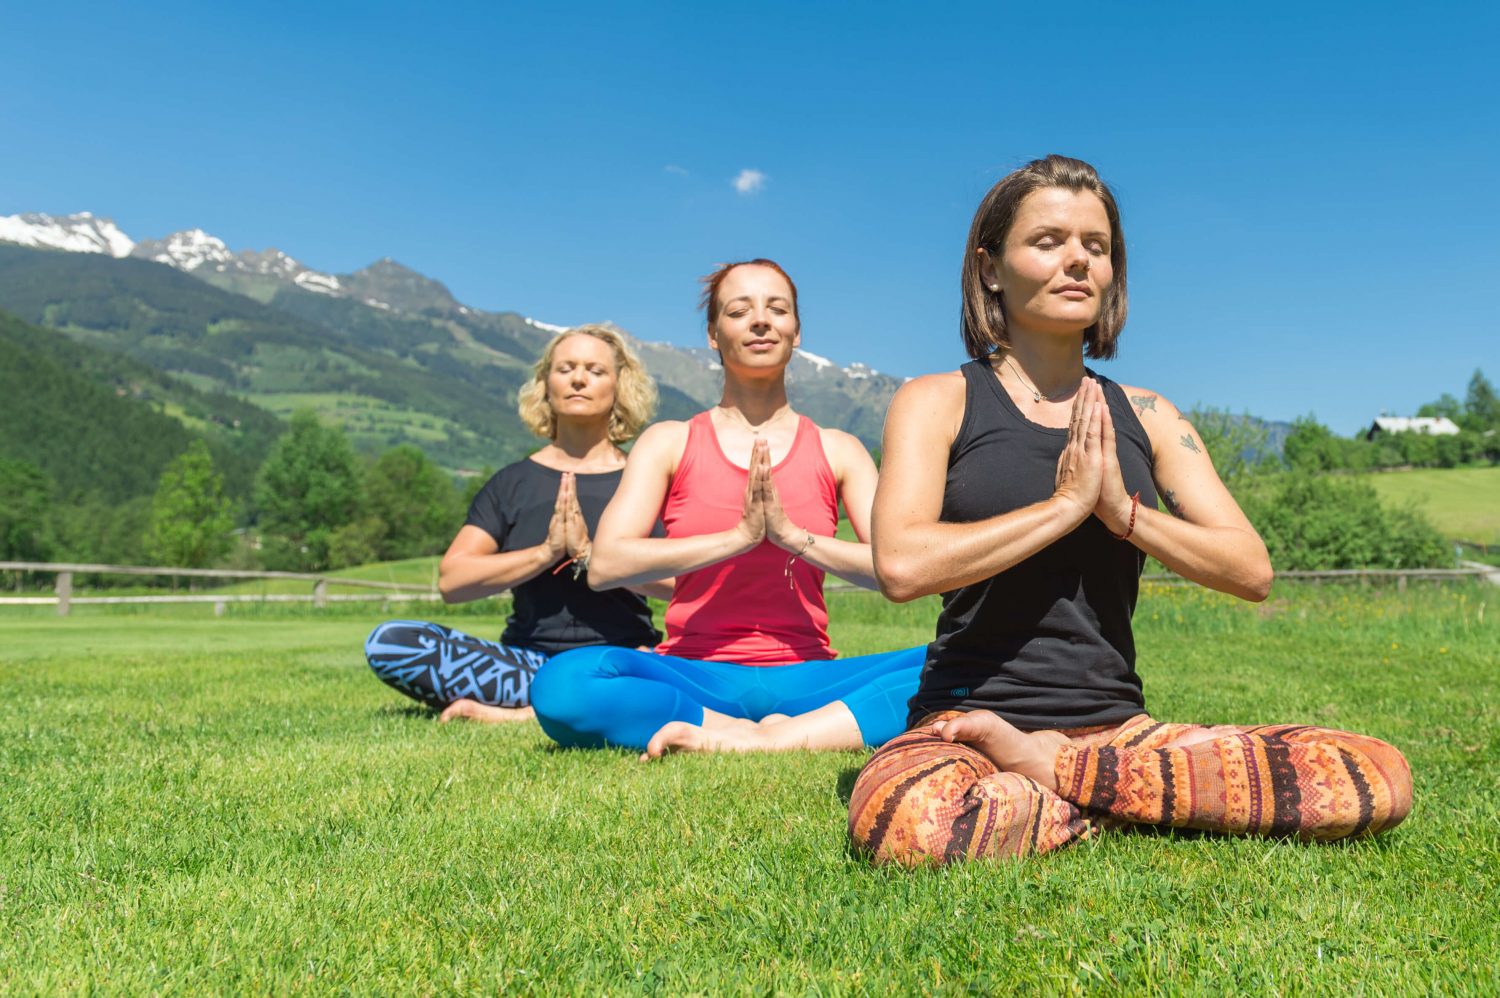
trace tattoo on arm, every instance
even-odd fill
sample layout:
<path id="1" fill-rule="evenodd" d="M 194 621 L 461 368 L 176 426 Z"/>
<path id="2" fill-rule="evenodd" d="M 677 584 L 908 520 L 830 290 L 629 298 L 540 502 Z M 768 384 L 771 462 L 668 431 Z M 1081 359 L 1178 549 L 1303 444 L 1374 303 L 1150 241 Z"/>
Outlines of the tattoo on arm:
<path id="1" fill-rule="evenodd" d="M 1185 519 L 1185 513 L 1183 507 L 1177 502 L 1174 490 L 1164 490 L 1162 494 L 1163 499 L 1168 510 L 1174 517 L 1181 519 Z"/>
<path id="2" fill-rule="evenodd" d="M 1156 412 L 1156 406 L 1157 396 L 1153 395 L 1131 395 L 1130 400 L 1137 410 L 1138 415 L 1142 415 L 1147 408 Z"/>
<path id="3" fill-rule="evenodd" d="M 1181 445 L 1192 452 L 1196 453 L 1200 453 L 1201 451 L 1190 433 L 1179 438 Z"/>

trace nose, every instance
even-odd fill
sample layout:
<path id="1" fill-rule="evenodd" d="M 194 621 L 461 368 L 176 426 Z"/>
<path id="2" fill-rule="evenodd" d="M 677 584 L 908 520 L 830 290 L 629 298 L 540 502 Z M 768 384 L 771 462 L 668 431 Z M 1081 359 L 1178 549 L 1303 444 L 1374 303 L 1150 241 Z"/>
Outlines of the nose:
<path id="1" fill-rule="evenodd" d="M 1069 239 L 1066 245 L 1067 251 L 1065 266 L 1069 273 L 1083 273 L 1088 271 L 1091 265 L 1090 256 L 1082 241 L 1077 239 Z"/>

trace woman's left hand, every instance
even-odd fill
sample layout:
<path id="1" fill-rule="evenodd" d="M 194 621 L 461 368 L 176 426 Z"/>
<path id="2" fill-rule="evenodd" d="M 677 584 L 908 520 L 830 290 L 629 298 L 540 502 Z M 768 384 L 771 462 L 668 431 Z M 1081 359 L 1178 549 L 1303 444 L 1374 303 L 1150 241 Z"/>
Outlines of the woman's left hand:
<path id="1" fill-rule="evenodd" d="M 1127 532 L 1133 503 L 1126 489 L 1119 462 L 1111 410 L 1102 398 L 1100 405 L 1103 417 L 1102 438 L 1102 480 L 1099 497 L 1094 513 L 1112 533 L 1119 535 Z"/>

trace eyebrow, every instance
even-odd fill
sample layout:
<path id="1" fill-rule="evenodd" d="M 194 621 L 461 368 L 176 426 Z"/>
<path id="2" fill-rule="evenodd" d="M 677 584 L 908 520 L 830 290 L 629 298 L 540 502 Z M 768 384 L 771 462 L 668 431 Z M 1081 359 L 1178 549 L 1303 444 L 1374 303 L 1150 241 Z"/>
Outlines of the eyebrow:
<path id="1" fill-rule="evenodd" d="M 743 301 L 752 303 L 753 299 L 751 295 L 741 295 L 734 298 L 728 299 L 724 302 L 724 306 Z M 790 299 L 785 296 L 779 295 L 770 296 L 767 300 L 769 302 L 776 302 L 789 303 Z"/>

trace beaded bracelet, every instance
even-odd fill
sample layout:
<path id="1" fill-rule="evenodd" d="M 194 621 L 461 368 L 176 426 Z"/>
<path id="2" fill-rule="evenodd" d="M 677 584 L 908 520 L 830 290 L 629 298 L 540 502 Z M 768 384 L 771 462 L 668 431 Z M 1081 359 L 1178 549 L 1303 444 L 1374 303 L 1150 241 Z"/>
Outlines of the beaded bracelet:
<path id="1" fill-rule="evenodd" d="M 1140 501 L 1140 492 L 1138 491 L 1130 497 L 1132 503 L 1130 516 L 1127 529 L 1123 534 L 1110 534 L 1118 540 L 1126 540 L 1132 535 L 1135 524 Z"/>

